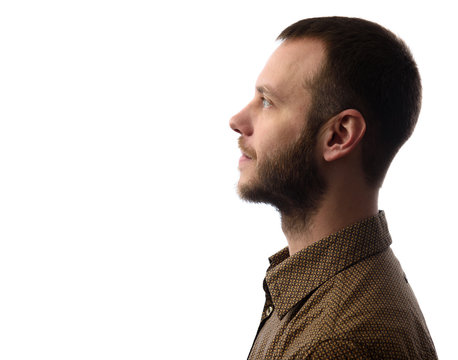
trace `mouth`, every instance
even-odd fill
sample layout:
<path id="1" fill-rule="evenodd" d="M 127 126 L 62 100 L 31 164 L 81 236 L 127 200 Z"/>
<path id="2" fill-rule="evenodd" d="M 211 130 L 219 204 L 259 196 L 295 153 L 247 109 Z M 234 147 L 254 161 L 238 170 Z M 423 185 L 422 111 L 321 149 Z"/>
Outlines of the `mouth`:
<path id="1" fill-rule="evenodd" d="M 239 138 L 238 144 L 242 154 L 240 160 L 252 160 L 256 158 L 255 151 L 250 148 L 249 148 L 242 142 L 242 138 Z"/>
<path id="2" fill-rule="evenodd" d="M 252 159 L 253 158 L 246 153 L 247 152 L 242 151 L 241 158 L 240 156 L 239 163 L 239 169 L 241 169 L 241 167 L 247 164 L 251 163 Z"/>
<path id="3" fill-rule="evenodd" d="M 252 160 L 252 157 L 251 157 L 247 154 L 243 152 L 242 153 L 241 160 Z"/>

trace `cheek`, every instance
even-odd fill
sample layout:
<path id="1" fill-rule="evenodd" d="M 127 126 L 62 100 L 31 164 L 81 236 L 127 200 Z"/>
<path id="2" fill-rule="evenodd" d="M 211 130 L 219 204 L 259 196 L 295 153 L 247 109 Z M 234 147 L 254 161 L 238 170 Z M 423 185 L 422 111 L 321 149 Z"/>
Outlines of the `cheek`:
<path id="1" fill-rule="evenodd" d="M 272 127 L 269 132 L 265 131 L 265 136 L 260 136 L 258 147 L 258 158 L 266 154 L 272 154 L 279 151 L 284 148 L 292 144 L 297 142 L 300 137 L 301 133 L 301 128 L 289 124 L 289 126 L 280 126 Z"/>

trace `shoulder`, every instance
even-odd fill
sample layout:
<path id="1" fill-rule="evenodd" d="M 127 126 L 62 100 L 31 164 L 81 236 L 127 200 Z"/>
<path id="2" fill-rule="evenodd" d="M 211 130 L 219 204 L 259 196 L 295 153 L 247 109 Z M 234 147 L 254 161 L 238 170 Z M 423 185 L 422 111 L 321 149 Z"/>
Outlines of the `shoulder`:
<path id="1" fill-rule="evenodd" d="M 322 341 L 318 343 L 310 349 L 300 349 L 297 354 L 295 354 L 301 356 L 294 359 L 337 359 L 335 360 L 344 359 L 354 359 L 369 358 L 371 354 L 365 346 L 346 339 L 327 339 L 329 340 Z"/>
<path id="2" fill-rule="evenodd" d="M 404 276 L 403 271 L 390 249 L 370 257 L 342 271 L 320 287 L 298 310 L 294 315 L 295 324 L 301 324 L 304 331 L 298 338 L 299 351 L 290 359 L 351 359 L 372 358 L 379 359 L 394 358 L 398 359 L 411 358 L 434 359 L 436 358 L 433 344 L 423 317 L 414 295 Z M 309 345 L 301 348 L 300 343 Z"/>
<path id="3" fill-rule="evenodd" d="M 402 344 L 393 343 L 387 344 L 377 347 L 371 347 L 366 344 L 350 339 L 327 339 L 317 343 L 312 347 L 299 348 L 288 360 L 314 360 L 323 359 L 344 360 L 359 359 L 396 359 L 400 360 L 412 358 L 411 353 L 408 352 Z M 413 358 L 430 359 L 437 359 L 435 352 L 428 353 L 416 354 L 420 356 Z"/>

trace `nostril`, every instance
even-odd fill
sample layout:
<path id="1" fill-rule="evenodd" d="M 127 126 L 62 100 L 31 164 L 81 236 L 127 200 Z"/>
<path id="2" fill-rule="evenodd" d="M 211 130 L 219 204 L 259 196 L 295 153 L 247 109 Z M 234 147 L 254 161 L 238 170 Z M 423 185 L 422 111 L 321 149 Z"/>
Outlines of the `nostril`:
<path id="1" fill-rule="evenodd" d="M 229 124 L 230 128 L 240 135 L 247 135 L 252 131 L 251 128 L 251 123 L 250 114 L 248 110 L 247 111 L 248 107 L 243 108 L 238 114 L 235 115 L 230 119 Z"/>
<path id="2" fill-rule="evenodd" d="M 234 118 L 232 118 L 229 123 L 230 128 L 234 131 L 240 134 L 242 134 L 241 130 L 238 129 L 238 125 L 236 123 Z"/>

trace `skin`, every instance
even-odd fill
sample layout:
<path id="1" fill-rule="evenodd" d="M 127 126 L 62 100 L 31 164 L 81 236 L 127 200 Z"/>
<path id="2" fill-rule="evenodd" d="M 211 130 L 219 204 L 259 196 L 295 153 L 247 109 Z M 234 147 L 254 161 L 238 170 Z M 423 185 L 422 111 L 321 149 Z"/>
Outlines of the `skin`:
<path id="1" fill-rule="evenodd" d="M 297 142 L 301 133 L 306 127 L 307 115 L 312 103 L 311 89 L 305 87 L 306 79 L 311 79 L 318 74 L 326 57 L 325 45 L 318 39 L 305 38 L 284 41 L 272 55 L 257 79 L 254 98 L 237 114 L 230 119 L 230 127 L 241 135 L 239 142 L 243 154 L 239 163 L 240 177 L 238 185 L 239 189 L 260 182 L 257 171 L 258 167 L 265 159 L 286 147 Z M 326 190 L 314 211 L 307 210 L 307 218 L 281 213 L 283 231 L 287 240 L 290 256 L 319 240 L 355 222 L 374 215 L 378 213 L 378 188 L 371 187 L 366 183 L 361 165 L 361 141 L 365 133 L 366 125 L 363 116 L 357 110 L 347 109 L 327 120 L 318 133 L 314 151 L 314 155 L 319 171 L 326 183 Z M 303 209 L 297 209 L 296 214 L 303 214 Z"/>

